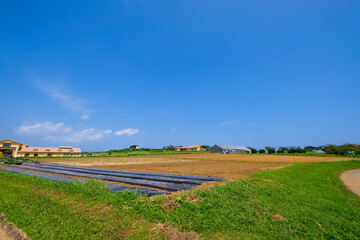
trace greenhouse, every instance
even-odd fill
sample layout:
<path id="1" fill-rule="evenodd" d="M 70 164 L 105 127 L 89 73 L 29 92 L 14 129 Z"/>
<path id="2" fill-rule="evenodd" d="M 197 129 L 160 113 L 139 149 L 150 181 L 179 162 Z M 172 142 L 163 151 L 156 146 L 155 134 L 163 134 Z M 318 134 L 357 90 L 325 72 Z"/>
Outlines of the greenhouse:
<path id="1" fill-rule="evenodd" d="M 243 152 L 245 153 L 249 153 L 252 151 L 248 148 L 243 146 L 223 145 L 218 145 L 216 144 L 210 148 L 210 152 L 215 153 L 222 153 L 226 154 L 239 153 Z"/>

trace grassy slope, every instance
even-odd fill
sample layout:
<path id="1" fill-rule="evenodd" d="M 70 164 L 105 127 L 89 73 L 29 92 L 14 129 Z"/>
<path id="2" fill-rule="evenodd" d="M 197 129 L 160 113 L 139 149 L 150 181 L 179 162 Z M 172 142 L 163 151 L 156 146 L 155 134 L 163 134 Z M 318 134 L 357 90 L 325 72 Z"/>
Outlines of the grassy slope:
<path id="1" fill-rule="evenodd" d="M 132 194 L 112 194 L 94 183 L 85 185 L 56 183 L 44 180 L 37 180 L 35 185 L 34 178 L 6 173 L 0 171 L 0 209 L 7 217 L 35 239 L 46 239 L 50 238 L 69 239 L 98 237 L 104 239 L 121 235 L 132 229 L 130 236 L 151 238 L 158 237 L 150 228 L 149 221 L 167 223 L 184 231 L 195 231 L 205 238 L 252 239 L 317 239 L 321 238 L 356 239 L 360 238 L 360 199 L 344 188 L 338 177 L 341 172 L 349 169 L 360 168 L 360 161 L 349 161 L 351 162 L 298 163 L 282 169 L 257 173 L 246 179 L 215 187 L 209 190 L 189 192 L 173 200 L 160 197 L 150 199 L 145 197 L 136 197 Z M 106 214 L 99 212 L 104 203 L 109 203 L 110 212 Z M 192 201 L 187 197 L 190 193 L 200 195 L 200 201 Z M 165 210 L 164 206 L 177 209 L 171 211 Z M 120 217 L 121 221 L 113 222 Z"/>
<path id="2" fill-rule="evenodd" d="M 221 236 L 231 238 L 267 238 L 280 239 L 299 238 L 303 239 L 328 238 L 349 238 L 356 239 L 360 238 L 360 198 L 347 191 L 339 180 L 338 175 L 344 170 L 356 168 L 360 168 L 360 162 L 352 161 L 350 162 L 315 163 L 308 164 L 298 163 L 286 168 L 254 174 L 250 178 L 231 183 L 224 186 L 215 187 L 210 190 L 197 192 L 204 200 L 198 204 L 185 201 L 181 207 L 170 213 L 164 213 L 160 209 L 155 212 L 154 210 L 146 212 L 147 216 L 167 222 L 186 230 L 193 230 L 207 237 Z"/>
<path id="3" fill-rule="evenodd" d="M 154 233 L 153 235 L 149 230 L 152 225 L 147 221 L 142 220 L 136 212 L 123 208 L 119 208 L 112 204 L 108 204 L 108 197 L 111 196 L 111 200 L 118 205 L 126 206 L 125 201 L 131 199 L 135 199 L 136 195 L 131 192 L 120 195 L 117 197 L 112 194 L 100 184 L 95 182 L 89 184 L 77 183 L 64 184 L 36 178 L 24 175 L 17 175 L 4 172 L 0 170 L 0 212 L 4 213 L 8 220 L 14 223 L 20 228 L 26 232 L 28 236 L 35 240 L 40 239 L 119 239 L 125 237 L 129 239 L 155 239 L 159 237 Z"/>

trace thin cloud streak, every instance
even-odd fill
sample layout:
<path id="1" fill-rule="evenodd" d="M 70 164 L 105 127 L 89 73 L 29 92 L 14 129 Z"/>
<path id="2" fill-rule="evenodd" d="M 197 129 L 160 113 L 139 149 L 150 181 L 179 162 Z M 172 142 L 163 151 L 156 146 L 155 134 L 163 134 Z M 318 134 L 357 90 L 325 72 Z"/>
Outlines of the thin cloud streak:
<path id="1" fill-rule="evenodd" d="M 110 130 L 104 130 L 93 128 L 84 129 L 79 131 L 75 131 L 70 127 L 66 126 L 63 122 L 57 123 L 53 123 L 49 121 L 34 123 L 24 123 L 18 127 L 14 129 L 14 132 L 19 135 L 32 136 L 43 136 L 42 140 L 47 141 L 70 142 L 96 141 L 102 140 L 112 135 L 113 131 L 109 129 Z M 127 128 L 113 133 L 119 136 L 124 135 L 133 136 L 141 131 L 138 129 Z"/>
<path id="2" fill-rule="evenodd" d="M 119 136 L 123 135 L 127 135 L 129 136 L 134 135 L 138 133 L 139 133 L 139 129 L 134 129 L 128 128 L 126 129 L 125 129 L 114 132 L 114 134 Z"/>
<path id="3" fill-rule="evenodd" d="M 102 130 L 91 128 L 87 129 L 86 129 L 76 132 L 74 132 L 68 135 L 62 136 L 53 136 L 49 135 L 42 139 L 44 140 L 49 141 L 58 141 L 73 142 L 94 141 L 102 140 L 107 136 L 109 136 L 112 132 L 112 130 Z"/>
<path id="4" fill-rule="evenodd" d="M 63 88 L 65 87 L 56 86 L 52 85 L 47 82 L 40 80 L 35 81 L 35 86 L 47 95 L 54 99 L 57 103 L 63 107 L 72 111 L 81 113 L 85 114 L 90 113 L 95 111 L 91 109 L 86 106 L 86 100 L 79 97 L 72 93 L 71 89 Z"/>
<path id="5" fill-rule="evenodd" d="M 237 120 L 232 120 L 230 121 L 226 121 L 219 124 L 219 126 L 228 126 L 237 124 L 239 121 Z"/>
<path id="6" fill-rule="evenodd" d="M 73 130 L 69 127 L 65 126 L 65 124 L 61 122 L 59 123 L 53 123 L 49 121 L 44 121 L 46 122 L 34 123 L 32 124 L 28 123 L 24 123 L 20 126 L 16 128 L 15 128 L 14 132 L 20 135 L 37 135 L 35 136 L 44 135 L 58 133 L 69 133 Z"/>

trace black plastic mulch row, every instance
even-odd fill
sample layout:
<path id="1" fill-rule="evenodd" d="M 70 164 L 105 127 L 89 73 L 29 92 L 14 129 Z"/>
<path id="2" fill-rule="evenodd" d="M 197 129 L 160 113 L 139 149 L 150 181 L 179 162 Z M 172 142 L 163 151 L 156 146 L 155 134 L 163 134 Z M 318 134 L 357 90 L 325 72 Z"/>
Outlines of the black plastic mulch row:
<path id="1" fill-rule="evenodd" d="M 148 180 L 142 180 L 125 178 L 117 177 L 113 177 L 101 175 L 72 172 L 71 169 L 66 170 L 60 170 L 48 169 L 41 167 L 37 167 L 34 163 L 34 165 L 27 164 L 25 165 L 18 165 L 17 167 L 21 168 L 30 169 L 37 171 L 41 171 L 46 172 L 60 174 L 64 175 L 81 177 L 101 179 L 101 180 L 112 181 L 121 183 L 125 183 L 135 185 L 150 187 L 171 191 L 187 190 L 197 185 L 193 184 L 181 184 L 165 182 L 156 181 Z"/>
<path id="2" fill-rule="evenodd" d="M 81 182 L 89 182 L 86 180 L 78 179 L 74 178 L 61 176 L 50 174 L 22 169 L 5 166 L 0 166 L 0 169 L 9 172 L 27 174 L 25 175 L 30 175 L 46 179 L 55 181 L 68 182 L 80 181 Z M 127 190 L 133 191 L 139 194 L 144 194 L 150 196 L 162 194 L 166 194 L 169 192 L 160 191 L 152 189 L 143 188 L 139 188 L 123 186 L 112 184 L 104 184 L 110 188 L 111 192 L 118 192 L 122 191 Z"/>
<path id="3" fill-rule="evenodd" d="M 129 171 L 115 170 L 103 169 L 95 168 L 79 167 L 64 165 L 44 163 L 37 163 L 39 164 L 34 164 L 37 165 L 51 166 L 60 167 L 65 167 L 75 169 L 86 169 L 97 170 L 105 172 L 123 173 L 128 174 L 134 174 L 150 176 L 157 176 L 168 177 L 184 179 L 189 179 L 205 181 L 223 181 L 227 180 L 226 178 L 214 177 L 194 176 L 187 175 L 167 174 L 155 173 L 143 172 Z"/>
<path id="4" fill-rule="evenodd" d="M 151 176 L 136 174 L 130 173 L 132 172 L 126 173 L 122 173 L 112 172 L 94 169 L 88 168 L 77 168 L 71 167 L 55 166 L 49 165 L 49 166 L 41 164 L 23 164 L 26 166 L 32 166 L 32 167 L 36 166 L 37 168 L 50 169 L 61 170 L 84 173 L 95 174 L 103 175 L 107 176 L 122 177 L 136 179 L 141 179 L 157 181 L 164 182 L 168 182 L 184 184 L 192 184 L 199 185 L 203 183 L 205 181 L 200 180 L 184 179 L 171 177 L 159 176 Z"/>

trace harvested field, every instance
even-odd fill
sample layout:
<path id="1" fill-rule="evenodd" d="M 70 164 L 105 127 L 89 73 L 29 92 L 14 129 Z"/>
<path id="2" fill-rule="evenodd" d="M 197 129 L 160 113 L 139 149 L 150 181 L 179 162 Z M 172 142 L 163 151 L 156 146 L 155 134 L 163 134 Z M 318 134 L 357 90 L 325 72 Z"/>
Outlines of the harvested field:
<path id="1" fill-rule="evenodd" d="M 276 169 L 290 164 L 286 163 L 261 163 L 235 162 L 213 161 L 177 161 L 179 162 L 157 163 L 131 164 L 117 165 L 96 165 L 90 166 L 99 168 L 134 171 L 138 171 L 162 173 L 175 174 L 196 175 L 201 176 L 224 177 L 229 180 L 233 180 L 245 177 L 255 172 L 257 172 L 272 169 Z"/>
<path id="2" fill-rule="evenodd" d="M 43 163 L 49 163 L 91 167 L 118 170 L 135 171 L 159 173 L 191 175 L 221 177 L 225 177 L 231 180 L 242 178 L 247 176 L 253 173 L 270 169 L 274 169 L 288 165 L 294 162 L 313 162 L 330 161 L 353 160 L 353 158 L 323 157 L 303 156 L 264 155 L 234 154 L 229 155 L 219 154 L 178 154 L 174 155 L 157 155 L 126 157 L 107 157 L 73 158 L 58 158 L 38 159 Z"/>

